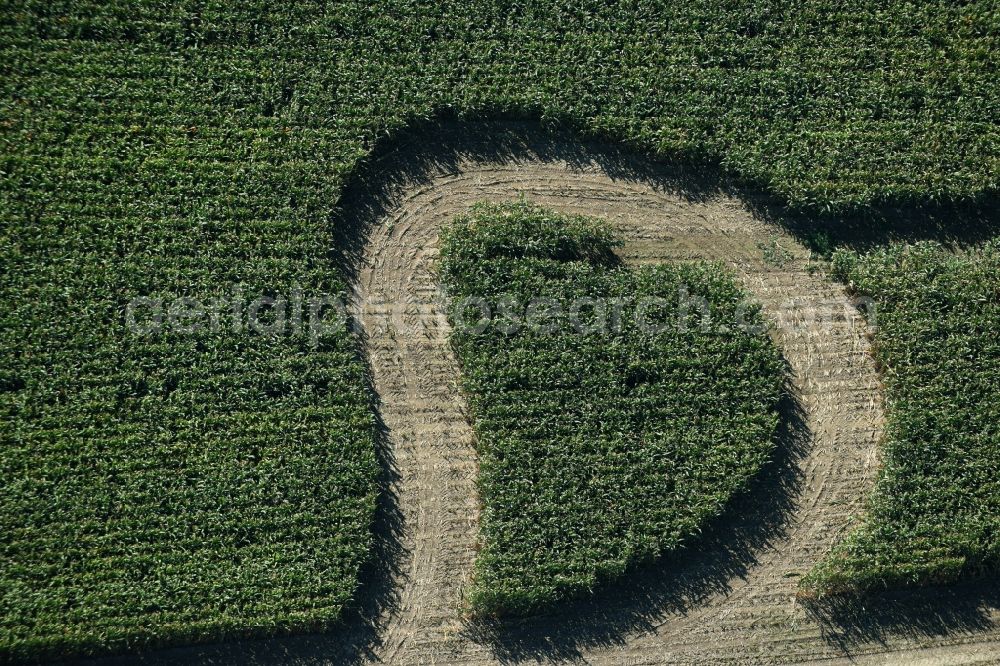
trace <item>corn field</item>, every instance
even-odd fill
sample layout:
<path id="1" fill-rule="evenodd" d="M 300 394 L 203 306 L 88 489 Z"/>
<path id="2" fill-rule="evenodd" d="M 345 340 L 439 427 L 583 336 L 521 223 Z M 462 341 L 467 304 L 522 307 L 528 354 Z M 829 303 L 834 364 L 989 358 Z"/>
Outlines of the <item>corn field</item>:
<path id="1" fill-rule="evenodd" d="M 452 307 L 452 342 L 462 368 L 462 384 L 469 397 L 480 460 L 481 544 L 468 601 L 474 611 L 483 614 L 527 613 L 563 599 L 587 594 L 601 583 L 621 576 L 634 564 L 663 555 L 693 537 L 762 468 L 774 448 L 784 366 L 754 307 L 743 318 L 753 331 L 722 324 L 735 321 L 735 310 L 749 298 L 723 266 L 707 263 L 650 266 L 631 271 L 614 260 L 615 238 L 605 225 L 585 218 L 566 217 L 522 203 L 496 206 L 484 204 L 443 231 L 441 275 L 453 303 L 506 303 L 506 312 L 482 325 L 480 308 L 475 322 L 467 322 L 459 307 Z M 709 309 L 692 310 L 681 328 L 680 293 L 703 297 Z M 654 300 L 659 308 L 651 331 L 636 316 L 641 304 Z M 609 299 L 618 305 L 613 321 L 595 325 L 596 310 Z M 593 304 L 581 327 L 572 319 L 573 303 Z M 546 303 L 547 313 L 531 318 L 523 305 L 533 300 Z"/>

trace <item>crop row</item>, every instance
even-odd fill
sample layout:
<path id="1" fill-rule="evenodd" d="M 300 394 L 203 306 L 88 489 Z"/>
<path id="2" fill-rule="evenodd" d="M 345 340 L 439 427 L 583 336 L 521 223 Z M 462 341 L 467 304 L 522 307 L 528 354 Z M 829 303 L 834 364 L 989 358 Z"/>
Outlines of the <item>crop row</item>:
<path id="1" fill-rule="evenodd" d="M 763 330 L 713 327 L 706 320 L 729 321 L 746 296 L 723 267 L 712 264 L 662 265 L 631 271 L 614 262 L 613 237 L 605 226 L 587 219 L 563 217 L 525 203 L 499 206 L 482 205 L 444 231 L 441 271 L 453 303 L 547 303 L 546 321 L 525 319 L 515 331 L 509 316 L 471 323 L 454 307 L 452 342 L 462 367 L 462 383 L 469 396 L 480 461 L 481 545 L 468 602 L 479 613 L 522 613 L 593 590 L 598 584 L 619 577 L 630 565 L 657 557 L 691 539 L 765 463 L 773 448 L 783 376 L 780 357 Z M 616 321 L 594 327 L 599 302 L 613 299 L 618 307 Z M 639 301 L 657 303 L 656 327 L 642 327 L 636 316 Z M 692 310 L 682 323 L 678 294 L 703 297 L 708 308 Z M 575 301 L 589 304 L 584 331 L 570 315 Z M 761 324 L 759 310 L 753 310 L 745 322 Z"/>
<path id="2" fill-rule="evenodd" d="M 209 299 L 241 283 L 249 294 L 336 292 L 342 287 L 328 250 L 340 240 L 330 223 L 345 179 L 380 139 L 432 115 L 526 115 L 635 145 L 654 154 L 712 160 L 801 206 L 839 208 L 891 201 L 970 198 L 998 190 L 997 13 L 992 3 L 757 3 L 734 11 L 724 2 L 385 2 L 55 1 L 13 0 L 0 7 L 0 467 L 0 513 L 4 534 L 18 535 L 0 554 L 0 654 L 79 653 L 316 625 L 333 617 L 357 587 L 356 573 L 368 543 L 375 470 L 364 381 L 346 334 L 317 349 L 292 337 L 264 341 L 244 332 L 136 339 L 123 326 L 124 306 L 133 297 Z M 212 547 L 192 551 L 188 538 L 217 523 L 218 538 L 241 544 L 243 524 L 282 507 L 246 504 L 254 494 L 242 481 L 265 452 L 288 466 L 276 484 L 296 487 L 285 499 L 323 531 L 279 530 L 282 551 L 242 549 L 217 569 L 203 567 Z M 172 533 L 143 531 L 140 518 L 155 494 L 189 522 Z M 312 557 L 336 592 L 238 573 L 269 563 L 274 576 L 296 577 Z M 189 575 L 153 561 L 138 570 L 125 563 L 128 549 L 190 558 Z M 347 469 L 356 495 L 326 481 Z M 148 480 L 122 480 L 144 464 Z M 82 572 L 81 560 L 101 569 L 101 576 Z M 118 489 L 114 502 L 102 499 L 107 485 Z M 100 539 L 81 539 L 80 524 Z"/>
<path id="3" fill-rule="evenodd" d="M 884 368 L 887 405 L 887 419 L 880 477 L 868 503 L 866 516 L 860 527 L 802 582 L 808 595 L 873 590 L 904 585 L 950 582 L 960 578 L 995 574 L 1000 566 L 1000 406 L 1000 346 L 996 334 L 1000 321 L 1000 246 L 995 242 L 969 255 L 958 255 L 927 242 L 912 245 L 900 244 L 864 255 L 842 249 L 834 255 L 835 272 L 855 290 L 873 297 L 876 306 L 868 312 L 876 327 L 876 357 Z"/>

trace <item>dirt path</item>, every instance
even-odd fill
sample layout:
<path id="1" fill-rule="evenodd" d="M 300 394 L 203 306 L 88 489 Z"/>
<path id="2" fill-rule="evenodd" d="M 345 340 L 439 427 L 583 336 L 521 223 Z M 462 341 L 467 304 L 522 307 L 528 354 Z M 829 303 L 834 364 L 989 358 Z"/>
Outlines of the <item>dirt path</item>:
<path id="1" fill-rule="evenodd" d="M 882 420 L 878 375 L 870 358 L 864 322 L 843 291 L 812 265 L 807 251 L 782 229 L 758 220 L 741 200 L 702 184 L 689 186 L 675 170 L 582 147 L 557 145 L 545 138 L 499 149 L 484 146 L 415 168 L 414 145 L 381 159 L 381 178 L 388 184 L 365 244 L 358 281 L 372 372 L 400 476 L 396 491 L 404 525 L 403 548 L 409 555 L 396 580 L 402 591 L 398 608 L 382 619 L 380 659 L 387 663 L 485 663 L 497 660 L 583 658 L 592 663 L 637 663 L 798 661 L 844 656 L 846 648 L 795 600 L 797 582 L 845 532 L 872 484 Z M 680 613 L 643 608 L 638 628 L 605 619 L 619 604 L 628 616 L 630 599 L 605 599 L 607 607 L 597 619 L 585 610 L 583 622 L 609 623 L 607 629 L 580 626 L 577 637 L 563 625 L 575 621 L 568 615 L 532 620 L 499 630 L 471 630 L 461 622 L 462 595 L 476 551 L 475 448 L 456 381 L 459 369 L 447 341 L 448 330 L 434 273 L 439 228 L 476 202 L 512 200 L 521 196 L 552 209 L 604 218 L 622 230 L 628 242 L 621 255 L 630 263 L 694 259 L 720 259 L 736 271 L 764 306 L 790 368 L 803 420 L 800 434 L 806 439 L 799 456 L 786 462 L 797 467 L 794 495 L 775 537 L 748 556 L 752 562 L 714 593 L 696 588 Z M 853 645 L 856 653 L 888 651 L 891 645 L 862 645 Z M 911 636 L 897 642 L 902 649 L 921 641 Z M 940 644 L 941 637 L 926 637 L 927 644 Z"/>
<path id="2" fill-rule="evenodd" d="M 355 271 L 358 312 L 396 477 L 392 490 L 400 531 L 392 542 L 400 556 L 388 586 L 391 600 L 364 626 L 332 631 L 328 638 L 279 639 L 264 650 L 240 648 L 240 660 L 310 662 L 362 658 L 390 664 L 584 661 L 597 664 L 729 663 L 782 663 L 864 657 L 865 662 L 988 663 L 997 644 L 997 611 L 968 595 L 955 599 L 948 614 L 930 609 L 931 621 L 897 623 L 898 617 L 877 618 L 861 630 L 823 621 L 795 600 L 797 582 L 849 528 L 874 480 L 882 417 L 878 375 L 870 357 L 865 325 L 843 290 L 814 267 L 802 245 L 779 227 L 759 220 L 742 200 L 718 184 L 602 147 L 561 141 L 516 124 L 496 124 L 484 129 L 472 126 L 406 142 L 383 155 L 345 194 L 344 220 L 357 225 L 356 244 L 344 250 Z M 790 410 L 778 461 L 754 491 L 737 499 L 729 517 L 683 552 L 637 572 L 634 579 L 598 592 L 597 598 L 554 611 L 553 615 L 494 626 L 469 625 L 462 618 L 462 595 L 475 556 L 477 534 L 476 455 L 434 271 L 440 227 L 477 201 L 509 201 L 521 196 L 552 209 L 604 218 L 625 233 L 624 259 L 631 263 L 716 258 L 732 268 L 762 303 L 790 368 L 797 410 Z M 902 614 L 914 609 L 908 597 L 899 603 Z"/>

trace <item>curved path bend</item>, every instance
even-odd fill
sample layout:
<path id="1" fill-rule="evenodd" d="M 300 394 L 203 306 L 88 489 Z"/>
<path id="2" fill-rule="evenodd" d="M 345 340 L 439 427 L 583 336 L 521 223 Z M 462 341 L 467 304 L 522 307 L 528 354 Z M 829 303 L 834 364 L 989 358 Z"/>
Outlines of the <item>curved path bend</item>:
<path id="1" fill-rule="evenodd" d="M 378 659 L 386 663 L 490 663 L 498 660 L 584 658 L 592 664 L 796 660 L 843 655 L 796 600 L 796 582 L 841 538 L 871 487 L 882 424 L 879 382 L 862 319 L 843 291 L 812 264 L 807 249 L 780 228 L 757 219 L 745 203 L 717 186 L 693 181 L 668 167 L 582 145 L 562 145 L 550 138 L 506 140 L 517 145 L 500 147 L 473 136 L 479 147 L 440 150 L 446 159 L 415 155 L 428 146 L 404 146 L 381 158 L 370 174 L 385 184 L 368 224 L 356 279 L 357 308 L 385 427 L 399 477 L 394 488 L 403 525 L 401 547 L 406 554 L 394 581 L 399 597 L 380 620 Z M 655 601 L 630 599 L 634 592 L 607 590 L 603 612 L 520 622 L 498 630 L 470 628 L 462 619 L 462 591 L 468 581 L 477 546 L 476 452 L 458 383 L 458 367 L 447 340 L 448 328 L 434 271 L 440 228 L 477 201 L 506 201 L 522 197 L 555 210 L 603 218 L 624 233 L 623 259 L 629 263 L 703 259 L 720 260 L 734 270 L 762 304 L 790 368 L 793 388 L 803 420 L 798 429 L 797 453 L 786 455 L 795 477 L 779 526 L 753 547 L 737 575 L 716 585 L 691 585 L 691 598 L 655 609 Z M 674 576 L 667 556 L 661 575 Z M 618 606 L 630 622 L 612 618 Z"/>
<path id="2" fill-rule="evenodd" d="M 359 611 L 329 633 L 178 648 L 142 655 L 143 663 L 464 664 L 583 662 L 597 664 L 735 663 L 1000 664 L 1000 600 L 976 586 L 901 593 L 855 607 L 859 622 L 843 622 L 807 609 L 796 600 L 797 581 L 846 533 L 873 484 L 883 420 L 879 379 L 871 357 L 865 325 L 842 288 L 823 275 L 796 238 L 753 214 L 754 195 L 607 147 L 547 135 L 528 123 L 471 123 L 417 133 L 386 151 L 346 188 L 336 227 L 346 270 L 356 284 L 355 318 L 361 324 L 384 429 L 383 455 L 391 486 L 381 513 L 379 560 L 366 578 Z M 626 236 L 623 258 L 630 263 L 699 259 L 719 259 L 735 271 L 762 304 L 790 369 L 792 388 L 778 455 L 750 492 L 734 500 L 728 514 L 685 548 L 598 592 L 592 600 L 565 605 L 548 616 L 481 626 L 464 619 L 462 592 L 468 581 L 477 546 L 476 454 L 434 271 L 440 227 L 478 201 L 508 201 L 522 196 L 553 209 L 605 218 Z M 99 660 L 102 664 L 134 663 L 134 656 Z"/>

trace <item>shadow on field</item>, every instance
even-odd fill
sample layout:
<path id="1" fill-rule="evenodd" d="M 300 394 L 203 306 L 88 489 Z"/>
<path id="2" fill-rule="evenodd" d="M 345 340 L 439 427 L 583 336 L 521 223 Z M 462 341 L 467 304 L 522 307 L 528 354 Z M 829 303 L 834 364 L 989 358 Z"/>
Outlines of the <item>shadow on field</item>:
<path id="1" fill-rule="evenodd" d="M 800 479 L 799 459 L 805 454 L 811 441 L 798 400 L 789 391 L 782 407 L 783 421 L 774 459 L 746 492 L 732 500 L 729 512 L 712 523 L 688 548 L 676 551 L 655 562 L 638 567 L 626 581 L 606 584 L 589 599 L 562 604 L 552 614 L 467 623 L 465 637 L 484 645 L 502 662 L 577 659 L 588 648 L 624 644 L 629 636 L 653 629 L 669 615 L 682 614 L 709 596 L 729 593 L 733 581 L 746 575 L 755 564 L 757 555 L 781 538 L 798 493 Z M 355 282 L 364 259 L 363 253 L 372 228 L 392 213 L 402 192 L 428 182 L 439 173 L 457 173 L 463 160 L 500 164 L 525 160 L 563 161 L 578 168 L 595 164 L 616 179 L 639 181 L 692 202 L 706 201 L 722 193 L 746 196 L 724 184 L 714 169 L 699 171 L 688 165 L 651 164 L 620 147 L 584 143 L 563 134 L 540 131 L 537 124 L 512 122 L 444 124 L 401 136 L 360 168 L 345 190 L 333 223 L 339 243 L 334 249 L 334 259 L 350 284 Z"/>
<path id="2" fill-rule="evenodd" d="M 741 200 L 761 219 L 784 228 L 807 247 L 822 255 L 839 245 L 862 251 L 897 241 L 935 241 L 954 249 L 970 248 L 1000 236 L 1000 194 L 985 195 L 978 200 L 962 202 L 887 202 L 880 206 L 839 214 L 788 210 L 781 199 L 758 187 L 750 187 L 724 175 L 718 166 L 704 162 L 670 161 L 648 157 L 624 145 L 607 143 L 564 130 L 545 129 L 536 121 L 508 120 L 459 121 L 450 119 L 435 119 L 415 124 L 377 145 L 369 158 L 359 165 L 346 184 L 331 223 L 336 232 L 333 260 L 348 280 L 355 278 L 370 229 L 398 204 L 397 194 L 412 186 L 430 182 L 433 172 L 456 173 L 463 158 L 500 165 L 525 159 L 560 160 L 578 168 L 597 163 L 612 179 L 639 182 L 693 203 L 704 202 L 723 193 Z"/>
<path id="3" fill-rule="evenodd" d="M 996 628 L 989 609 L 1000 607 L 1000 585 L 993 580 L 905 590 L 884 591 L 865 595 L 803 602 L 812 618 L 819 624 L 824 639 L 848 655 L 857 646 L 875 643 L 885 645 L 892 638 L 944 637 L 954 638 Z"/>
<path id="4" fill-rule="evenodd" d="M 443 173 L 458 173 L 463 160 L 502 165 L 527 160 L 562 161 L 577 169 L 596 164 L 615 180 L 642 182 L 654 189 L 671 193 L 689 202 L 705 202 L 723 193 L 743 198 L 746 194 L 721 178 L 717 169 L 689 164 L 648 162 L 625 147 L 581 141 L 579 136 L 541 129 L 538 123 L 518 121 L 486 121 L 466 122 L 433 121 L 419 125 L 377 147 L 370 159 L 360 166 L 346 185 L 331 224 L 336 231 L 333 260 L 349 282 L 353 282 L 363 262 L 363 252 L 372 228 L 398 205 L 399 195 L 407 189 L 430 183 L 433 176 Z"/>
<path id="5" fill-rule="evenodd" d="M 961 203 L 931 203 L 919 205 L 901 205 L 863 211 L 834 218 L 789 211 L 774 201 L 763 197 L 755 201 L 744 198 L 758 217 L 781 226 L 795 236 L 807 247 L 823 256 L 831 249 L 842 246 L 862 252 L 878 248 L 894 242 L 934 241 L 952 250 L 963 250 L 978 246 L 989 240 L 1000 237 L 1000 197 L 986 196 L 979 200 Z"/>
<path id="6" fill-rule="evenodd" d="M 401 191 L 430 181 L 431 174 L 457 172 L 463 159 L 502 164 L 525 158 L 562 161 L 580 167 L 596 163 L 613 178 L 640 182 L 695 203 L 726 193 L 747 203 L 760 217 L 785 228 L 819 253 L 843 244 L 860 250 L 895 240 L 931 239 L 961 248 L 1000 234 L 1000 205 L 994 200 L 959 206 L 899 207 L 839 218 L 790 213 L 768 194 L 734 185 L 714 166 L 651 161 L 624 147 L 589 142 L 578 135 L 543 130 L 537 122 L 435 120 L 413 126 L 382 143 L 348 180 L 331 223 L 335 245 L 331 257 L 350 285 L 356 281 L 371 228 L 396 207 Z M 634 570 L 626 581 L 605 584 L 589 599 L 564 604 L 551 613 L 528 618 L 472 621 L 465 626 L 465 636 L 487 647 L 502 662 L 575 660 L 588 648 L 624 645 L 630 636 L 654 630 L 672 615 L 683 615 L 710 596 L 730 594 L 766 552 L 785 535 L 801 488 L 800 461 L 812 444 L 799 401 L 790 391 L 782 406 L 782 425 L 774 459 L 744 493 L 732 499 L 726 512 L 684 548 Z M 356 607 L 346 612 L 344 622 L 319 634 L 243 640 L 149 652 L 145 655 L 102 659 L 101 664 L 231 663 L 235 664 L 322 663 L 348 664 L 377 659 L 382 621 L 399 605 L 401 566 L 407 556 L 401 542 L 405 527 L 395 491 L 399 478 L 385 426 L 379 422 L 378 452 L 383 472 L 374 557 L 361 577 L 363 584 Z M 985 607 L 1000 607 L 1000 587 L 976 586 L 906 592 L 872 598 L 808 605 L 826 640 L 848 654 L 854 645 L 885 642 L 891 636 L 935 636 L 992 628 Z"/>
<path id="7" fill-rule="evenodd" d="M 350 282 L 356 278 L 370 230 L 397 207 L 401 191 L 430 182 L 432 175 L 458 172 L 463 159 L 500 165 L 524 160 L 563 161 L 576 168 L 596 164 L 613 178 L 643 183 L 691 202 L 703 202 L 724 193 L 744 201 L 759 217 L 784 228 L 820 254 L 840 245 L 862 250 L 895 241 L 935 240 L 955 249 L 967 247 L 1000 235 L 1000 207 L 995 199 L 963 204 L 901 205 L 836 217 L 790 212 L 768 193 L 736 185 L 713 165 L 652 161 L 623 146 L 588 141 L 575 134 L 542 129 L 536 121 L 457 121 L 445 119 L 419 124 L 380 145 L 348 182 L 331 225 L 337 230 L 334 260 Z M 798 401 L 791 395 L 783 406 L 783 426 L 775 460 L 705 533 L 682 549 L 635 570 L 626 581 L 606 584 L 591 598 L 564 604 L 550 614 L 532 617 L 474 621 L 466 625 L 466 637 L 487 646 L 502 662 L 580 659 L 587 648 L 625 644 L 629 636 L 653 630 L 670 615 L 683 614 L 711 595 L 726 594 L 756 564 L 758 556 L 783 536 L 800 487 L 799 461 L 811 442 Z M 913 591 L 879 599 L 844 601 L 840 605 L 810 606 L 808 611 L 819 623 L 825 639 L 845 651 L 864 642 L 884 642 L 891 636 L 936 636 L 991 627 L 982 605 L 1000 605 L 996 592 L 956 588 L 952 591 Z"/>

